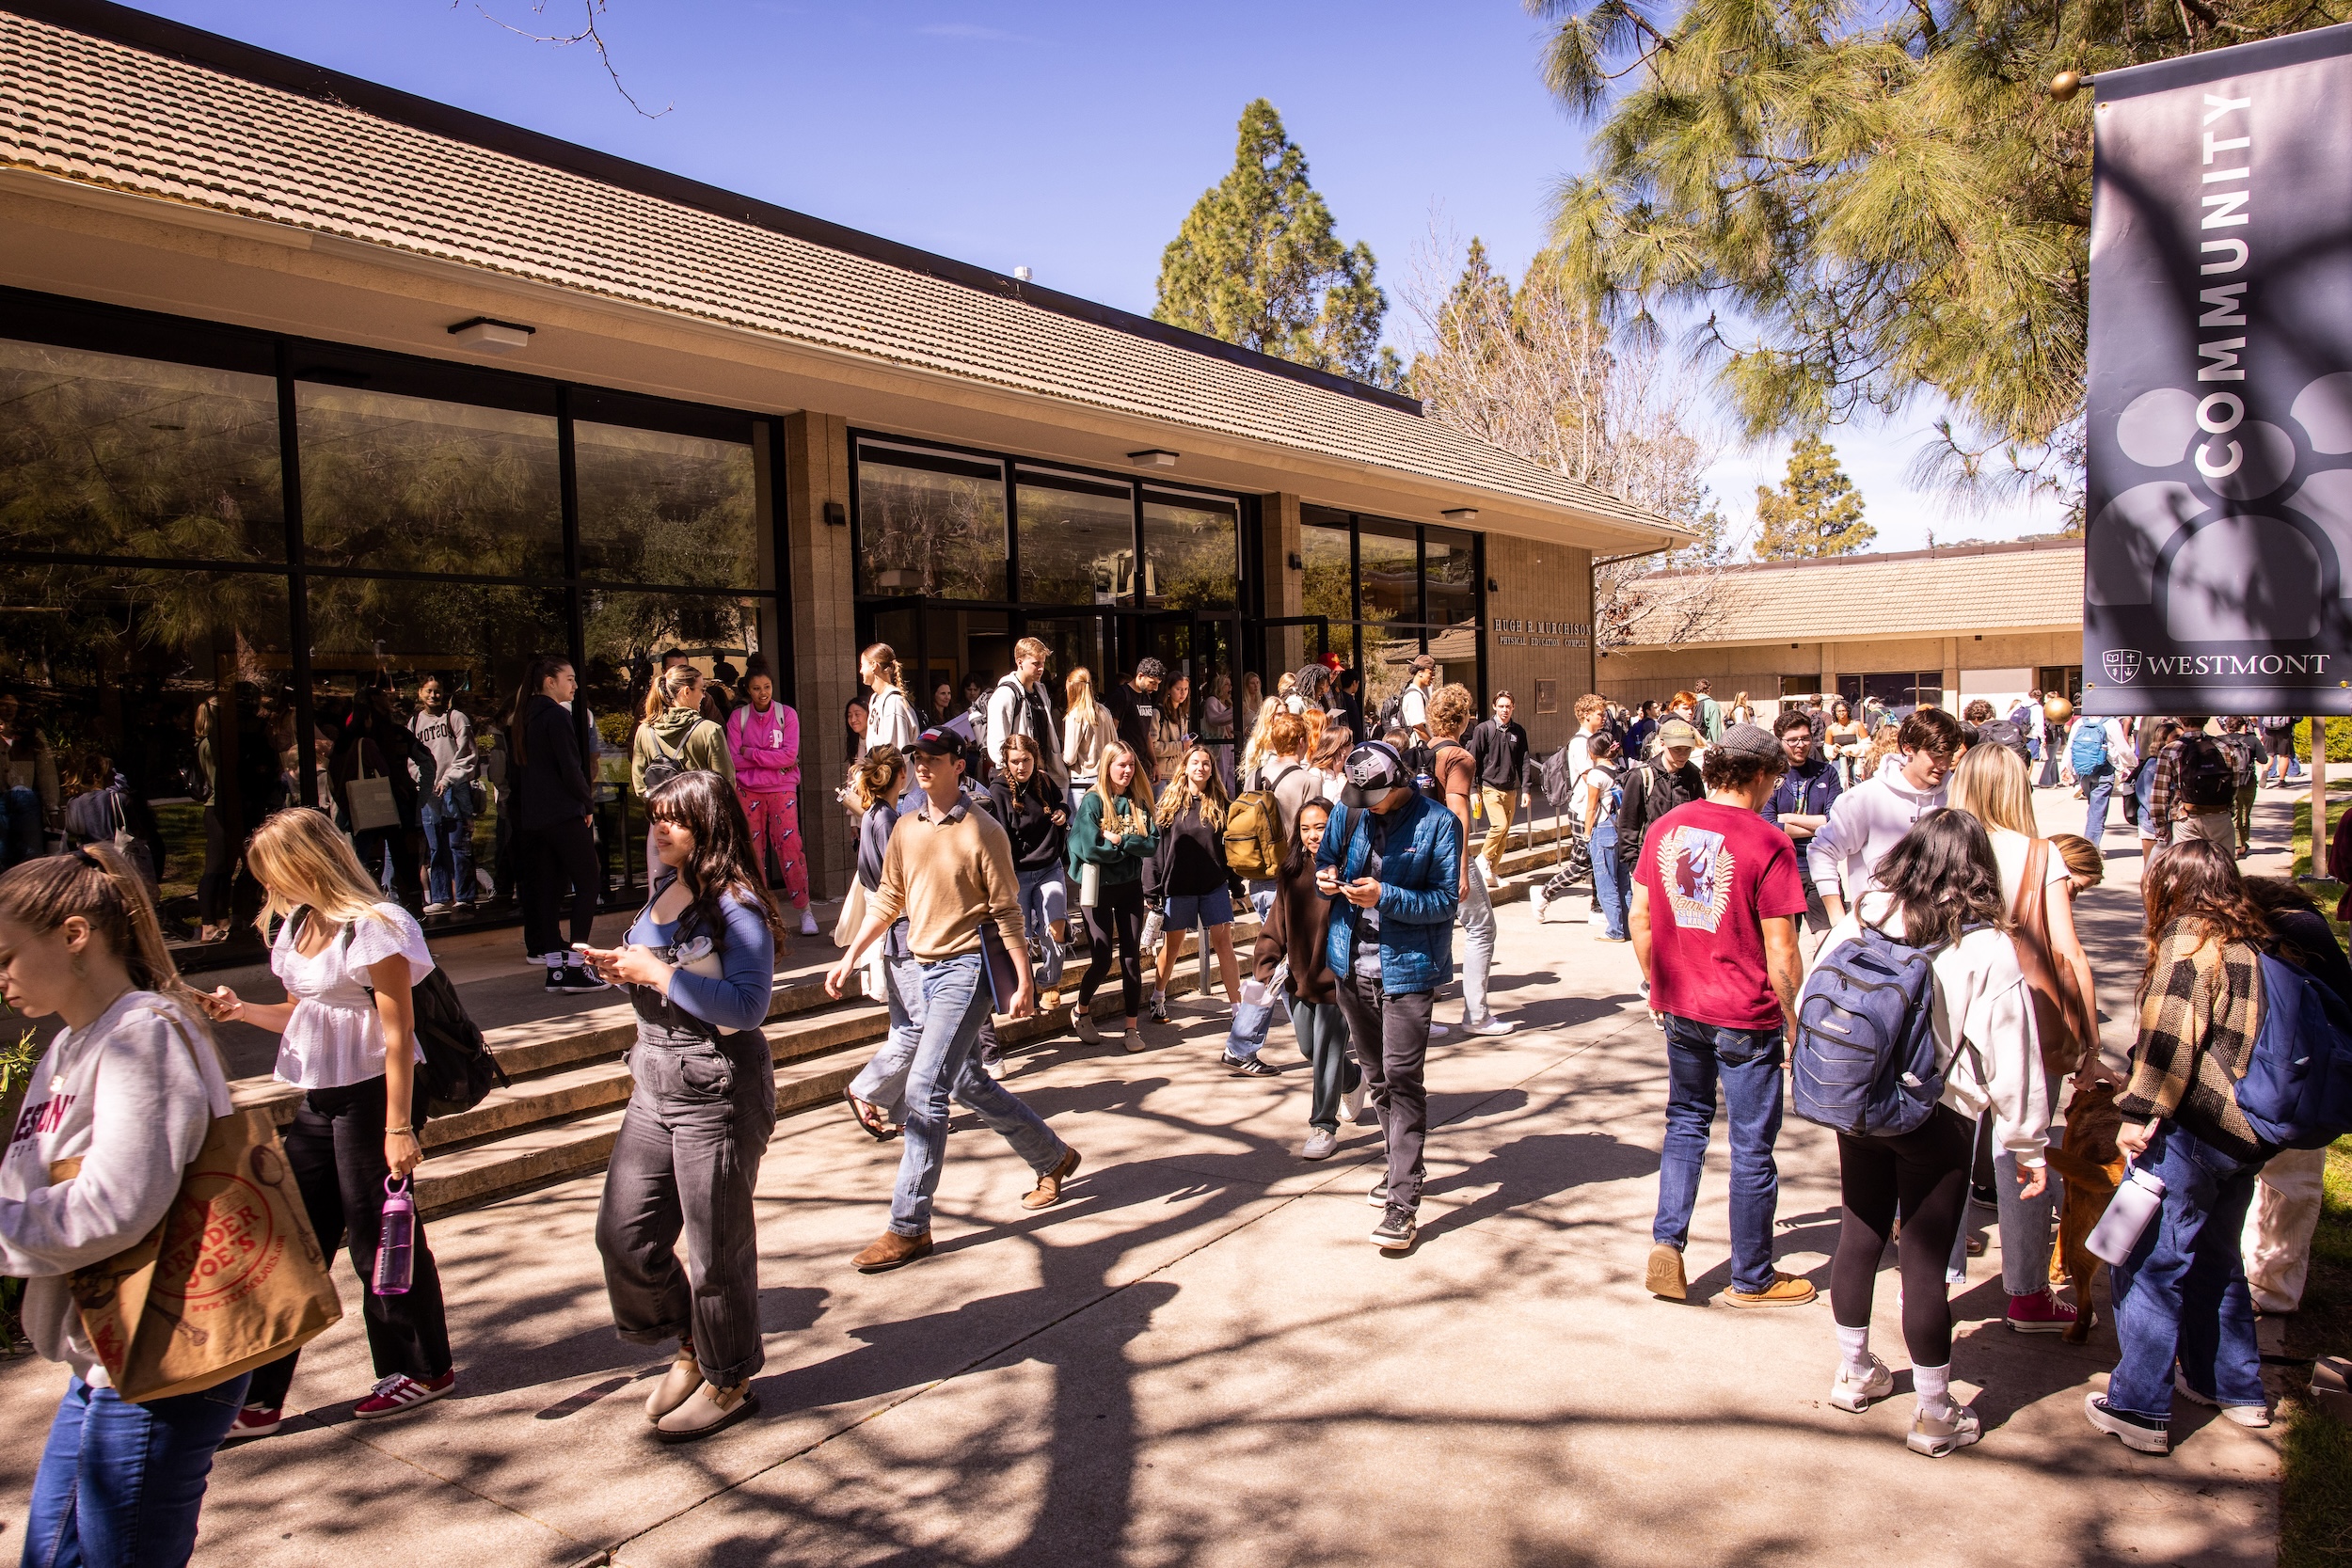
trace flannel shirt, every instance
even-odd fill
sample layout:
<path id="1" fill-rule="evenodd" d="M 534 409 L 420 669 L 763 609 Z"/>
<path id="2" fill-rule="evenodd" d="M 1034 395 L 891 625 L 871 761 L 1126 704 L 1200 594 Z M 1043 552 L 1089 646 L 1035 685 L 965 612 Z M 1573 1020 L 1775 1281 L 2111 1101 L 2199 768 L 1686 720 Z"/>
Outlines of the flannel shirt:
<path id="1" fill-rule="evenodd" d="M 2261 1015 L 2261 985 L 2257 948 L 2242 941 L 2223 944 L 2207 937 L 2195 921 L 2176 920 L 2161 936 L 2153 971 L 2140 997 L 2137 1037 L 2132 1053 L 2130 1081 L 2116 1105 L 2125 1117 L 2141 1120 L 2155 1117 L 2175 1121 L 2192 1135 L 2236 1160 L 2250 1162 L 2265 1159 L 2271 1152 L 2256 1139 L 2234 1101 L 2234 1085 L 2245 1074 Z"/>
<path id="2" fill-rule="evenodd" d="M 2179 781 L 2183 750 L 2179 739 L 2166 744 L 2153 762 L 2154 772 L 2148 800 L 2148 810 L 2141 815 L 2140 834 L 2160 846 L 2169 845 L 2172 840 L 2172 826 L 2179 802 Z"/>

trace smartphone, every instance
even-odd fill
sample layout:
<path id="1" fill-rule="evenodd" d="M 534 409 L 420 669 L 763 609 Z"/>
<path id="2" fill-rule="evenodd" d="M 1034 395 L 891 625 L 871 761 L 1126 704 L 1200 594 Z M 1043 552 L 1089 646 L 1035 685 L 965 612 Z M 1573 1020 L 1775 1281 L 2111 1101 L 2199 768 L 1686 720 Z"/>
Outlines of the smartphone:
<path id="1" fill-rule="evenodd" d="M 589 943 L 582 942 L 577 942 L 570 944 L 571 950 L 577 953 L 585 954 L 591 951 L 591 947 Z"/>

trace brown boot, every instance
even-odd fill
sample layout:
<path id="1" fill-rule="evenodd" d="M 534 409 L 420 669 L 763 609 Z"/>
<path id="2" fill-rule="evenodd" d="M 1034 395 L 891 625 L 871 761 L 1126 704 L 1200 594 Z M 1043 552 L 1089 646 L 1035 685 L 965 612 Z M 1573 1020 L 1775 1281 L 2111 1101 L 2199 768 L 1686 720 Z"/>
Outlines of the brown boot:
<path id="1" fill-rule="evenodd" d="M 928 1230 L 911 1238 L 887 1229 L 878 1240 L 853 1259 L 853 1266 L 866 1274 L 885 1272 L 930 1255 L 932 1250 L 931 1238 Z"/>
<path id="2" fill-rule="evenodd" d="M 1021 1200 L 1023 1207 L 1029 1210 L 1041 1210 L 1055 1204 L 1060 1199 L 1062 1183 L 1070 1178 L 1079 1166 L 1080 1157 L 1075 1148 L 1068 1148 L 1059 1162 L 1049 1171 L 1041 1175 L 1036 1185 Z"/>

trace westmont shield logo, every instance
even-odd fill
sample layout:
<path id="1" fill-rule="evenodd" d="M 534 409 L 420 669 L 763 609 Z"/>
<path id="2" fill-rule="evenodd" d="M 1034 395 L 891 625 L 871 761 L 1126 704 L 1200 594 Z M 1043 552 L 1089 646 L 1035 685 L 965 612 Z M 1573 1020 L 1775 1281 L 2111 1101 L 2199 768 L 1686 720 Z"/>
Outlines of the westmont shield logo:
<path id="1" fill-rule="evenodd" d="M 2103 668 L 2108 679 L 2118 684 L 2128 684 L 2137 676 L 2142 665 L 2142 656 L 2137 649 L 2108 649 L 2102 654 Z"/>

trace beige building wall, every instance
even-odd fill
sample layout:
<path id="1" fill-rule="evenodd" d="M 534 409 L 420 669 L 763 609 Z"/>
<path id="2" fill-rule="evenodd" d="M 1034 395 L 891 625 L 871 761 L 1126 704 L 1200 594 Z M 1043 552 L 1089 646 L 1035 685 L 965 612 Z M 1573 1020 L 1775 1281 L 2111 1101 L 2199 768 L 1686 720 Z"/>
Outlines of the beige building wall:
<path id="1" fill-rule="evenodd" d="M 850 469 L 846 419 L 803 411 L 783 420 L 788 567 L 791 593 L 788 610 L 798 709 L 803 721 L 801 825 L 810 854 L 812 896 L 826 899 L 843 895 L 854 865 L 855 839 L 847 816 L 833 797 L 846 775 L 849 757 L 842 712 L 858 689 L 853 558 L 847 518 Z M 828 522 L 827 503 L 837 505 L 842 523 Z"/>
<path id="2" fill-rule="evenodd" d="M 1665 700 L 1703 677 L 1712 680 L 1714 696 L 1727 706 L 1743 689 L 1767 714 L 1774 711 L 1784 677 L 1804 681 L 1806 690 L 1835 691 L 1838 677 L 1905 671 L 1940 673 L 1951 705 L 1980 695 L 2002 706 L 2021 697 L 2038 681 L 2042 667 L 2078 664 L 2082 648 L 2080 626 L 2055 629 L 1838 642 L 1712 644 L 1673 649 L 1647 648 L 1613 653 L 1599 661 L 1602 693 L 1626 704 Z"/>
<path id="3" fill-rule="evenodd" d="M 1573 705 L 1578 696 L 1595 689 L 1592 640 L 1592 551 L 1489 534 L 1486 541 L 1486 571 L 1494 587 L 1487 592 L 1486 634 L 1488 692 L 1511 691 L 1533 751 L 1549 752 L 1565 744 L 1574 731 Z M 1473 685 L 1470 673 L 1447 674 Z"/>

